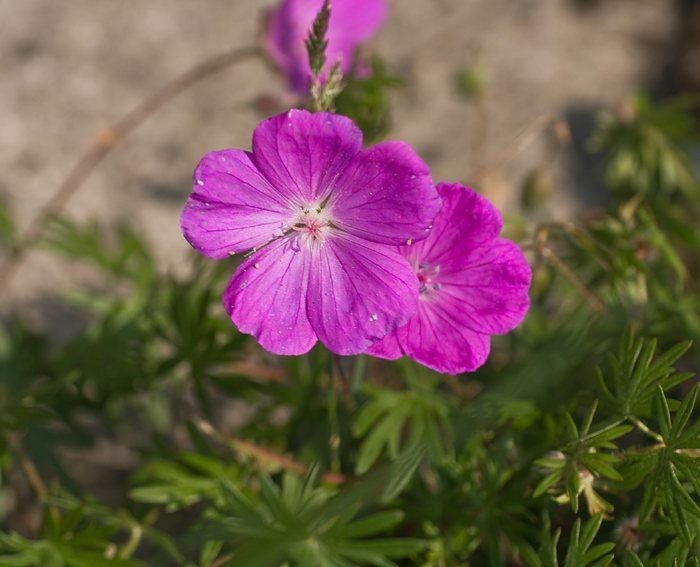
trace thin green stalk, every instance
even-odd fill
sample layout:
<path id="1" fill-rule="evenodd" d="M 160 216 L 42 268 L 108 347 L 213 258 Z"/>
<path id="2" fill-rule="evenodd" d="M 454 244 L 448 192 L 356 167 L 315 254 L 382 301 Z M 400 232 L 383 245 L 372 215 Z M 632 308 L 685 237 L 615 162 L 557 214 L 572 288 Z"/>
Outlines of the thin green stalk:
<path id="1" fill-rule="evenodd" d="M 334 361 L 333 355 L 331 354 L 329 366 L 329 373 L 327 399 L 328 416 L 330 428 L 329 446 L 331 455 L 331 470 L 333 473 L 340 474 L 341 470 L 340 447 L 341 443 L 339 430 L 338 413 L 338 398 L 335 378 L 336 374 L 333 367 Z"/>
<path id="2" fill-rule="evenodd" d="M 657 433 L 652 430 L 640 420 L 634 416 L 630 416 L 629 418 L 633 425 L 639 430 L 646 435 L 653 439 L 658 443 L 662 445 L 665 445 L 663 437 Z"/>

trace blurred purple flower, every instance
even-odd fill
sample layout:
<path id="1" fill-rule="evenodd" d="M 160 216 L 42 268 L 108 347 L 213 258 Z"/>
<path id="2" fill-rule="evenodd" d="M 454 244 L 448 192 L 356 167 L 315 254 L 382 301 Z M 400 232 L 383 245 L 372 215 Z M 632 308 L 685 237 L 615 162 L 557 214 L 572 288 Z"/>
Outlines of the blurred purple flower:
<path id="1" fill-rule="evenodd" d="M 182 232 L 193 247 L 206 256 L 219 258 L 253 249 L 252 253 L 236 271 L 222 299 L 230 317 L 241 332 L 254 335 L 265 349 L 277 354 L 300 354 L 309 350 L 318 340 L 338 354 L 359 354 L 396 327 L 405 324 L 415 312 L 418 293 L 417 279 L 407 260 L 397 251 L 400 244 L 425 238 L 441 203 L 425 164 L 405 142 L 386 142 L 362 151 L 362 134 L 350 119 L 339 115 L 293 110 L 260 122 L 253 134 L 252 153 L 235 149 L 214 151 L 203 157 L 194 174 L 194 188 L 181 217 Z"/>
<path id="2" fill-rule="evenodd" d="M 419 280 L 419 306 L 416 314 L 407 324 L 391 333 L 368 349 L 367 353 L 383 358 L 394 359 L 407 355 L 422 364 L 440 372 L 455 374 L 474 370 L 484 363 L 490 351 L 490 336 L 511 331 L 522 321 L 529 307 L 529 290 L 531 271 L 520 249 L 510 241 L 499 237 L 503 222 L 498 211 L 489 201 L 472 190 L 461 185 L 440 183 L 437 188 L 444 204 L 427 239 L 410 247 L 401 247 L 401 253 L 408 258 Z"/>
<path id="3" fill-rule="evenodd" d="M 315 18 L 322 6 L 324 0 L 282 0 L 269 16 L 264 41 L 267 52 L 274 62 L 288 78 L 291 88 L 298 92 L 305 93 L 309 88 L 310 70 L 305 44 Z M 322 78 L 336 61 L 341 60 L 341 68 L 344 73 L 350 68 L 356 47 L 373 36 L 384 21 L 387 11 L 386 0 L 333 0 L 327 36 L 326 64 Z"/>

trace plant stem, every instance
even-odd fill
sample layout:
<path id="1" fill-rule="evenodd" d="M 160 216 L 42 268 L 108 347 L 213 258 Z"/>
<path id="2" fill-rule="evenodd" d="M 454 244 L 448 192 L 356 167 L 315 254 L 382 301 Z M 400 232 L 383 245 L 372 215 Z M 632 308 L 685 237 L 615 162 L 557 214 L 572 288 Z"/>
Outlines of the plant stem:
<path id="1" fill-rule="evenodd" d="M 367 356 L 362 354 L 355 357 L 350 382 L 350 391 L 353 397 L 354 396 L 358 395 L 362 387 L 365 378 L 367 366 Z"/>
<path id="2" fill-rule="evenodd" d="M 143 534 L 143 530 L 140 525 L 136 524 L 131 526 L 129 538 L 119 553 L 119 559 L 129 559 L 137 549 L 141 541 Z"/>
<path id="3" fill-rule="evenodd" d="M 233 559 L 234 555 L 232 554 L 228 554 L 219 558 L 210 564 L 208 567 L 221 567 Z"/>
<path id="4" fill-rule="evenodd" d="M 663 446 L 665 446 L 664 440 L 662 436 L 652 430 L 640 420 L 637 417 L 631 416 L 629 418 L 633 425 L 642 432 L 646 435 L 655 440 L 655 441 Z"/>
<path id="5" fill-rule="evenodd" d="M 333 365 L 335 355 L 331 354 L 331 362 L 329 366 L 328 388 L 327 395 L 327 405 L 330 430 L 329 446 L 331 457 L 331 471 L 339 475 L 341 470 L 340 449 L 341 440 L 340 439 L 337 408 L 338 408 L 338 399 L 335 376 Z"/>
<path id="6" fill-rule="evenodd" d="M 279 467 L 304 475 L 308 473 L 309 467 L 302 463 L 266 448 L 260 447 L 250 442 L 232 437 L 226 435 L 216 430 L 210 422 L 203 420 L 199 420 L 196 424 L 197 428 L 204 434 L 228 446 L 237 452 L 250 456 L 259 461 L 275 464 Z M 343 475 L 332 472 L 327 472 L 320 475 L 320 479 L 324 482 L 329 484 L 338 485 L 342 484 L 347 480 Z"/>
<path id="7" fill-rule="evenodd" d="M 37 470 L 33 462 L 29 457 L 24 448 L 18 436 L 9 435 L 8 441 L 16 455 L 18 462 L 34 491 L 40 500 L 44 501 L 48 496 L 48 490 L 43 480 Z"/>
<path id="8" fill-rule="evenodd" d="M 605 314 L 607 310 L 604 304 L 585 284 L 556 254 L 546 243 L 548 238 L 548 230 L 545 228 L 541 228 L 536 235 L 535 242 L 536 249 L 541 256 L 547 261 L 566 279 L 573 285 L 590 305 L 597 314 Z"/>

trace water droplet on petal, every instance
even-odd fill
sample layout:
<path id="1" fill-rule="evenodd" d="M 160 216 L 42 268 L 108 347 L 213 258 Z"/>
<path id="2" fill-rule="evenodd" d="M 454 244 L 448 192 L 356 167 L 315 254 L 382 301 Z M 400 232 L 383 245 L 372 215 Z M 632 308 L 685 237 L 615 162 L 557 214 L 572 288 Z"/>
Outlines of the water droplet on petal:
<path id="1" fill-rule="evenodd" d="M 377 313 L 373 313 L 369 318 L 370 322 L 373 322 L 378 320 L 378 316 Z"/>
<path id="2" fill-rule="evenodd" d="M 196 181 L 197 185 L 202 186 L 204 185 L 204 181 L 200 179 L 199 179 Z"/>
<path id="3" fill-rule="evenodd" d="M 247 282 L 242 282 L 240 286 L 240 289 L 245 289 L 247 286 Z"/>

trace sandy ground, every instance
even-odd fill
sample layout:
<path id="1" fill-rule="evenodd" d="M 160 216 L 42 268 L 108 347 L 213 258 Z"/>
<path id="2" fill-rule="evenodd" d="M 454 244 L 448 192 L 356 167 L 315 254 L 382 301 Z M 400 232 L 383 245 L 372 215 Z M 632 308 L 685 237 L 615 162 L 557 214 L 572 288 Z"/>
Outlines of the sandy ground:
<path id="1" fill-rule="evenodd" d="M 391 69 L 406 78 L 406 86 L 394 94 L 394 127 L 389 137 L 409 141 L 431 165 L 435 179 L 468 182 L 480 168 L 494 166 L 482 189 L 507 212 L 517 209 L 523 177 L 535 167 L 552 165 L 555 192 L 545 215 L 570 216 L 596 200 L 595 165 L 582 151 L 596 110 L 615 107 L 638 88 L 657 82 L 677 39 L 677 17 L 670 0 L 391 0 L 390 20 L 369 48 L 383 55 Z M 51 195 L 95 134 L 137 104 L 146 95 L 192 65 L 216 53 L 257 42 L 261 11 L 270 1 L 237 0 L 0 0 L 0 194 L 8 203 L 20 226 L 25 226 Z M 117 148 L 87 181 L 69 207 L 70 217 L 108 222 L 126 219 L 156 247 L 163 269 L 175 269 L 188 248 L 179 231 L 178 215 L 190 189 L 191 171 L 203 153 L 219 147 L 249 147 L 251 132 L 261 116 L 252 103 L 259 95 L 280 92 L 284 80 L 261 61 L 248 61 L 196 86 L 162 109 Z M 31 304 L 84 281 L 90 276 L 40 252 L 31 255 L 0 303 L 0 312 Z M 549 135 L 538 136 L 519 154 L 502 162 L 520 133 L 547 116 L 563 117 L 574 132 L 574 141 L 552 162 L 555 144 Z M 468 103 L 452 88 L 457 69 L 478 61 L 487 79 L 486 95 L 480 104 Z"/>

